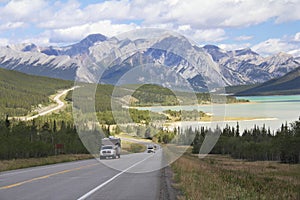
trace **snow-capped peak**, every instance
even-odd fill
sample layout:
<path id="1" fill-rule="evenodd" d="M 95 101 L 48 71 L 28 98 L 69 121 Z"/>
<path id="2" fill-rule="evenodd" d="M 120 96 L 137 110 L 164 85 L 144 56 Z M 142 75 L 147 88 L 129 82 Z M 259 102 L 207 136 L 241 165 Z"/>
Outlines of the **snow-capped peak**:
<path id="1" fill-rule="evenodd" d="M 191 82 L 196 87 L 204 87 L 203 79 L 210 80 L 208 76 L 215 73 L 222 78 L 227 85 L 233 85 L 264 82 L 273 78 L 281 76 L 298 67 L 300 59 L 298 61 L 290 55 L 285 53 L 279 53 L 275 55 L 267 57 L 263 57 L 249 48 L 227 51 L 214 45 L 206 45 L 202 48 L 196 45 L 182 36 L 174 34 L 166 33 L 160 35 L 155 33 L 153 36 L 145 37 L 125 37 L 115 37 L 109 38 L 100 34 L 92 34 L 75 44 L 63 47 L 39 47 L 31 43 L 10 45 L 0 48 L 0 67 L 38 75 L 42 75 L 66 79 L 74 79 L 79 66 L 76 62 L 82 58 L 88 58 L 97 64 L 104 55 L 111 53 L 118 57 L 124 56 L 125 51 L 127 58 L 123 61 L 127 64 L 121 63 L 104 70 L 109 70 L 106 74 L 106 81 L 111 84 L 119 76 L 131 67 L 135 67 L 139 59 L 167 66 L 175 71 Z M 207 64 L 209 59 L 210 67 L 201 65 L 201 62 Z"/>

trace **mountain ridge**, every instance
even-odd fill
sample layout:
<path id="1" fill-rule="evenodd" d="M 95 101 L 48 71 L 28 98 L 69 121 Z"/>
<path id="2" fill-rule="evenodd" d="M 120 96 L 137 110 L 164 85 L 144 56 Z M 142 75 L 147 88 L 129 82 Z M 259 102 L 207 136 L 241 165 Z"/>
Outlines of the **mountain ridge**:
<path id="1" fill-rule="evenodd" d="M 300 67 L 299 67 L 294 70 L 279 78 L 274 79 L 270 80 L 252 88 L 239 92 L 235 93 L 235 95 L 239 96 L 243 96 L 264 95 L 279 95 L 296 94 L 300 94 Z"/>
<path id="2" fill-rule="evenodd" d="M 260 83 L 276 78 L 280 77 L 293 70 L 300 66 L 299 61 L 291 55 L 284 53 L 280 53 L 266 57 L 261 56 L 257 53 L 253 51 L 249 48 L 241 49 L 233 51 L 227 51 L 223 50 L 216 46 L 211 45 L 207 45 L 203 47 L 211 56 L 213 60 L 219 64 L 222 73 L 228 78 L 232 85 L 239 85 Z"/>
<path id="3" fill-rule="evenodd" d="M 214 45 L 206 45 L 202 47 L 196 46 L 187 40 L 184 41 L 181 37 L 169 35 L 162 35 L 157 41 L 148 41 L 144 39 L 137 39 L 132 41 L 127 38 L 123 39 L 119 39 L 114 37 L 109 38 L 101 34 L 91 34 L 77 43 L 63 47 L 39 47 L 32 43 L 12 46 L 0 47 L 0 67 L 20 71 L 25 73 L 69 80 L 74 80 L 78 71 L 82 57 L 87 56 L 92 58 L 96 63 L 109 49 L 98 49 L 104 43 L 110 48 L 134 49 L 139 43 L 151 44 L 152 52 L 148 51 L 148 55 L 142 55 L 146 58 L 158 64 L 161 63 L 175 70 L 188 80 L 195 86 L 204 87 L 202 70 L 196 69 L 186 61 L 186 59 L 179 56 L 175 56 L 171 53 L 174 43 L 182 44 L 184 46 L 176 47 L 189 49 L 200 54 L 208 54 L 216 64 L 213 70 L 217 71 L 221 75 L 225 85 L 236 85 L 262 83 L 284 75 L 300 66 L 299 60 L 288 54 L 282 53 L 266 57 L 261 56 L 249 48 L 227 51 Z M 170 52 L 163 52 L 157 48 L 162 46 Z M 115 76 L 114 72 L 110 67 L 110 77 Z M 129 55 L 132 59 L 132 63 L 134 63 L 133 55 Z M 126 73 L 126 69 L 123 69 L 123 73 Z M 107 83 L 113 83 L 109 79 Z M 128 65 L 128 69 L 133 67 Z M 191 57 L 194 55 L 187 55 Z"/>
<path id="4" fill-rule="evenodd" d="M 88 53 L 90 47 L 98 42 L 102 42 L 108 39 L 107 38 L 107 37 L 101 34 L 91 34 L 89 35 L 77 43 L 70 45 L 62 47 L 53 47 L 51 46 L 47 48 L 47 47 L 40 51 L 43 53 L 50 56 L 53 55 L 57 56 L 62 55 L 67 55 L 71 57 L 75 56 L 79 54 L 83 54 Z"/>

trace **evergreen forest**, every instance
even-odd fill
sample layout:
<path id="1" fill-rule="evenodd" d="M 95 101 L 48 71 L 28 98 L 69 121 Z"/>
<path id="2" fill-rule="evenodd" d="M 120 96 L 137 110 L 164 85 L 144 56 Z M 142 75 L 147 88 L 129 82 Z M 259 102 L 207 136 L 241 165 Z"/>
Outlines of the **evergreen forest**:
<path id="1" fill-rule="evenodd" d="M 55 94 L 57 90 L 69 88 L 75 84 L 71 81 L 67 81 L 63 80 L 44 77 L 29 75 L 22 73 L 8 70 L 0 68 L 0 118 L 4 118 L 7 114 L 10 116 L 23 116 L 34 110 L 39 104 L 46 105 L 50 103 L 49 96 Z"/>

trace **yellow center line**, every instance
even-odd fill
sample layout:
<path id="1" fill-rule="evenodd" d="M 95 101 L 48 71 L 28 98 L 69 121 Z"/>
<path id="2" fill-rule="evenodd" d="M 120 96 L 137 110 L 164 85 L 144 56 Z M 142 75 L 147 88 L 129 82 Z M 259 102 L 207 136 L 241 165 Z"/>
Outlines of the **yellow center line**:
<path id="1" fill-rule="evenodd" d="M 84 166 L 71 169 L 65 170 L 50 174 L 38 177 L 24 181 L 13 184 L 0 187 L 0 190 L 5 189 L 7 189 L 22 185 L 28 183 L 38 180 L 49 178 L 49 177 L 57 175 L 66 173 L 82 169 L 94 166 L 100 164 L 98 163 L 94 164 L 92 164 Z"/>

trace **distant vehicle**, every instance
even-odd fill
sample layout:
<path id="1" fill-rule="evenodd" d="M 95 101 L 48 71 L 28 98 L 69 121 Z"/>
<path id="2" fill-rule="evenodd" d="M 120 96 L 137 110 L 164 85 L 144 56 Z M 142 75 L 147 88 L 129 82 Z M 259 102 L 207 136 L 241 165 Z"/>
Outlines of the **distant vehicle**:
<path id="1" fill-rule="evenodd" d="M 121 148 L 121 140 L 120 138 L 110 137 L 108 138 L 103 138 L 102 141 L 100 152 L 100 159 L 111 158 L 115 159 L 116 157 L 120 158 Z"/>
<path id="2" fill-rule="evenodd" d="M 147 153 L 155 153 L 155 150 L 153 145 L 148 145 L 147 148 Z"/>

